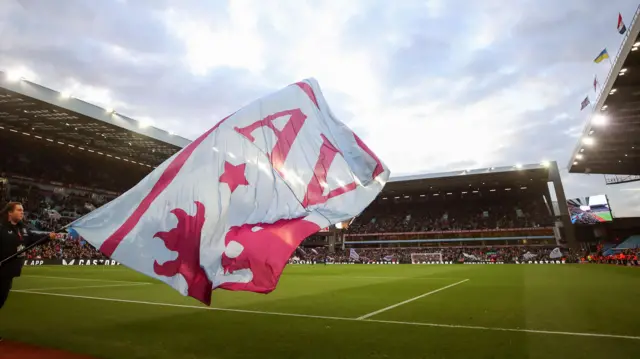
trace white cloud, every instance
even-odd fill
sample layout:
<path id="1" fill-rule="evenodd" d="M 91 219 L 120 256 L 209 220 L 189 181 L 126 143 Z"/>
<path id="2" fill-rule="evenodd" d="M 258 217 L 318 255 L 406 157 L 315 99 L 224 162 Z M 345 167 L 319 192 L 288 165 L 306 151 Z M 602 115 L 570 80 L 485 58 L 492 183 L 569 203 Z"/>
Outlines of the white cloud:
<path id="1" fill-rule="evenodd" d="M 197 75 L 203 75 L 216 68 L 225 67 L 246 69 L 253 72 L 259 72 L 264 70 L 265 44 L 257 28 L 257 18 L 250 2 L 243 0 L 229 2 L 229 17 L 227 21 L 217 24 L 195 17 L 188 11 L 172 8 L 167 10 L 164 15 L 164 20 L 168 28 L 184 42 L 185 47 L 184 60 L 191 72 Z"/>
<path id="2" fill-rule="evenodd" d="M 18 81 L 24 79 L 33 82 L 39 83 L 40 79 L 34 71 L 29 68 L 25 66 L 14 66 L 6 69 L 6 75 L 10 81 Z"/>

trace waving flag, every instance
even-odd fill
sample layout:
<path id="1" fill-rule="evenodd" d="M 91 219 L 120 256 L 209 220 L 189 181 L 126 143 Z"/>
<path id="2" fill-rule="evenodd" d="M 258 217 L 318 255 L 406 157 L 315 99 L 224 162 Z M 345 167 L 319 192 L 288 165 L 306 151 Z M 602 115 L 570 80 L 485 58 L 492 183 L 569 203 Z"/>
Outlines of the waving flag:
<path id="1" fill-rule="evenodd" d="M 608 59 L 609 57 L 609 55 L 606 49 L 606 48 L 602 50 L 594 60 L 595 63 L 599 63 L 603 61 L 604 59 Z"/>
<path id="2" fill-rule="evenodd" d="M 621 35 L 625 33 L 627 29 L 623 21 L 623 19 L 621 13 L 619 13 L 617 25 L 617 29 L 618 31 Z"/>
<path id="3" fill-rule="evenodd" d="M 463 253 L 464 258 L 472 261 L 479 261 L 479 258 L 474 255 L 465 253 Z"/>
<path id="4" fill-rule="evenodd" d="M 563 255 L 559 247 L 557 247 L 553 249 L 549 256 L 550 256 L 551 259 L 554 259 L 561 258 Z"/>
<path id="5" fill-rule="evenodd" d="M 137 271 L 163 281 L 183 294 L 210 305 L 212 289 L 218 288 L 268 293 L 274 289 L 288 259 L 305 238 L 321 229 L 356 216 L 375 199 L 388 179 L 390 172 L 375 154 L 348 128 L 332 114 L 315 80 L 310 79 L 289 86 L 275 93 L 252 103 L 224 119 L 162 164 L 128 192 L 73 223 L 71 227 L 104 254 Z"/>
<path id="6" fill-rule="evenodd" d="M 581 103 L 581 110 L 582 110 L 588 106 L 590 105 L 590 101 L 588 95 Z"/>
<path id="7" fill-rule="evenodd" d="M 354 248 L 351 248 L 350 251 L 350 259 L 354 260 L 356 261 L 360 259 L 360 257 L 359 255 Z"/>

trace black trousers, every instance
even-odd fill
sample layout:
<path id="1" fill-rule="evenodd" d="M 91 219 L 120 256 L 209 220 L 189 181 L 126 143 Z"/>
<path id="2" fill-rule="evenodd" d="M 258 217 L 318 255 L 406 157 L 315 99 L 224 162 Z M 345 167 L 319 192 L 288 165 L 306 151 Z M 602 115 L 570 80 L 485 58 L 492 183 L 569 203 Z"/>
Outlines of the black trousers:
<path id="1" fill-rule="evenodd" d="M 0 308 L 2 308 L 7 299 L 12 286 L 12 282 L 13 278 L 10 278 L 0 277 Z"/>

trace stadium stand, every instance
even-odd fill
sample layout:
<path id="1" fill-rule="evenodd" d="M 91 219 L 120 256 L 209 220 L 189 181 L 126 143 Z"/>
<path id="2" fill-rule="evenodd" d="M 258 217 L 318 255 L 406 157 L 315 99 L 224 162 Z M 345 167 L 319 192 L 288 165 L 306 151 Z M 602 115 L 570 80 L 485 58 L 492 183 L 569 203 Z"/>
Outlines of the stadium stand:
<path id="1" fill-rule="evenodd" d="M 396 178 L 389 182 L 381 195 L 370 207 L 350 223 L 343 224 L 341 229 L 326 229 L 307 239 L 292 258 L 292 262 L 319 262 L 400 263 L 425 262 L 415 257 L 416 253 L 448 263 L 510 263 L 528 261 L 552 261 L 550 254 L 557 247 L 572 241 L 572 230 L 556 162 L 483 169 Z M 35 231 L 48 231 L 59 228 L 107 202 L 132 186 L 189 141 L 156 128 L 145 126 L 112 110 L 94 106 L 24 80 L 8 82 L 0 72 L 0 147 L 5 155 L 0 160 L 0 199 L 4 202 L 15 199 L 25 205 L 28 225 Z M 80 238 L 62 234 L 61 239 L 28 252 L 28 260 L 59 259 L 106 259 L 101 253 Z M 562 248 L 562 260 L 567 262 L 588 261 L 603 263 L 635 263 L 633 249 L 625 249 L 624 258 L 602 256 L 602 251 L 589 255 L 576 249 Z M 556 201 L 550 190 L 550 186 L 555 189 Z"/>
<path id="2" fill-rule="evenodd" d="M 449 264 L 466 262 L 477 263 L 511 263 L 533 261 L 547 261 L 556 260 L 549 257 L 554 248 L 518 246 L 505 246 L 501 247 L 445 247 L 437 250 L 442 256 L 442 260 L 430 261 L 431 263 L 440 262 Z M 302 261 L 321 263 L 326 260 L 335 263 L 370 263 L 407 264 L 412 263 L 412 255 L 426 249 L 417 247 L 399 248 L 375 248 L 357 249 L 358 260 L 351 257 L 351 249 L 341 250 L 330 254 L 324 246 L 311 251 L 302 249 L 293 255 L 290 262 L 294 263 Z M 562 257 L 558 260 L 567 263 L 579 263 L 584 252 L 565 249 Z"/>
<path id="3" fill-rule="evenodd" d="M 345 243 L 358 247 L 362 245 L 406 245 L 419 244 L 423 246 L 474 246 L 492 243 L 499 245 L 557 245 L 571 240 L 568 222 L 568 210 L 562 194 L 555 199 L 549 184 L 559 193 L 563 192 L 561 181 L 552 175 L 557 169 L 556 162 L 548 163 L 473 170 L 399 178 L 390 182 L 376 201 L 349 225 L 345 237 Z"/>
<path id="4" fill-rule="evenodd" d="M 32 230 L 47 231 L 59 228 L 67 223 L 101 205 L 130 188 L 154 168 L 176 152 L 190 141 L 131 119 L 111 109 L 102 108 L 65 95 L 23 79 L 15 79 L 0 71 L 0 145 L 3 155 L 0 159 L 0 189 L 3 202 L 14 200 L 24 203 L 28 223 Z M 100 253 L 80 239 L 63 236 L 67 241 L 51 243 L 33 250 L 27 257 L 34 259 L 65 258 L 104 258 Z"/>
<path id="5" fill-rule="evenodd" d="M 635 236 L 631 236 L 619 245 L 614 248 L 617 250 L 631 249 L 640 248 L 640 235 L 633 235 Z"/>
<path id="6" fill-rule="evenodd" d="M 430 201 L 422 200 L 406 203 L 395 203 L 388 205 L 383 200 L 371 206 L 349 228 L 349 233 L 412 232 L 422 232 L 460 230 L 485 230 L 515 228 L 553 227 L 553 218 L 545 208 L 542 198 L 528 197 L 512 198 L 505 196 L 496 198 L 453 198 L 447 201 Z"/>

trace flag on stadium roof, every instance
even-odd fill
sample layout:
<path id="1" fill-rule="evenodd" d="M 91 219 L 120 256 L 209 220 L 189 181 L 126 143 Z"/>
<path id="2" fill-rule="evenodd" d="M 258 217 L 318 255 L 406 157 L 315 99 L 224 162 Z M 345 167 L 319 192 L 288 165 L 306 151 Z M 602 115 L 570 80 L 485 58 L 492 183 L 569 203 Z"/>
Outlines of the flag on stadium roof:
<path id="1" fill-rule="evenodd" d="M 609 57 L 608 53 L 606 49 L 605 47 L 594 60 L 595 63 L 599 63 L 605 59 L 608 59 Z"/>
<path id="2" fill-rule="evenodd" d="M 625 33 L 627 29 L 623 21 L 623 19 L 621 13 L 619 13 L 617 25 L 617 29 L 620 34 L 624 34 Z"/>
<path id="3" fill-rule="evenodd" d="M 581 110 L 582 110 L 588 106 L 590 105 L 590 101 L 588 96 L 582 101 L 581 106 Z"/>
<path id="4" fill-rule="evenodd" d="M 594 92 L 597 92 L 597 88 L 598 84 L 597 76 L 598 75 L 594 76 L 593 86 L 594 88 Z"/>
<path id="5" fill-rule="evenodd" d="M 288 259 L 303 240 L 320 229 L 352 218 L 362 212 L 378 195 L 389 178 L 390 171 L 359 137 L 332 114 L 315 79 L 309 79 L 292 85 L 252 103 L 224 119 L 158 167 L 128 192 L 71 224 L 72 228 L 104 254 L 126 266 L 164 282 L 177 290 L 206 304 L 211 304 L 211 290 L 217 288 L 268 293 L 274 289 Z"/>

